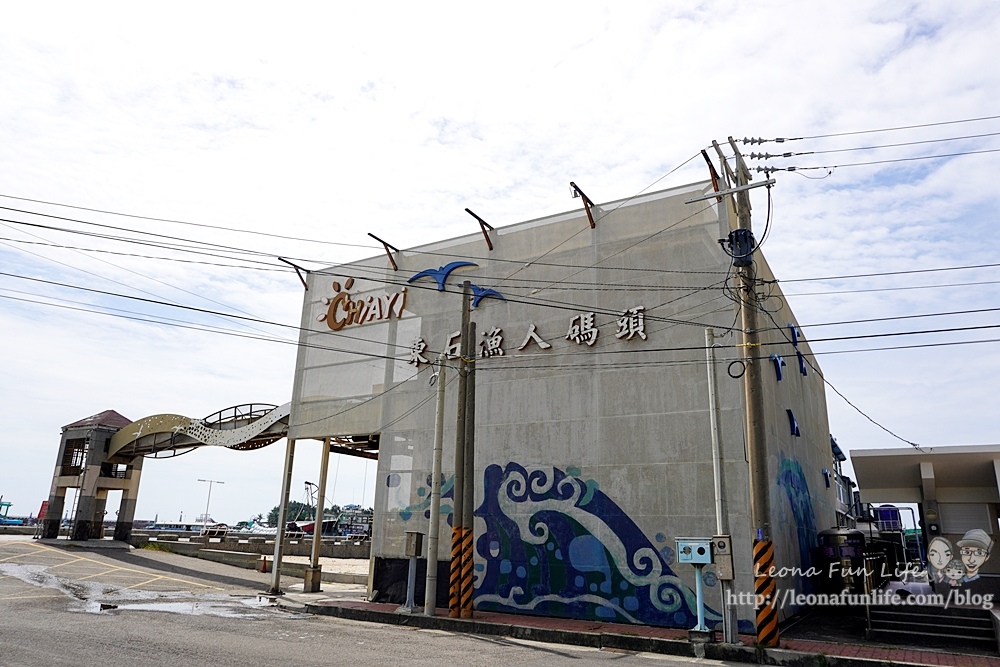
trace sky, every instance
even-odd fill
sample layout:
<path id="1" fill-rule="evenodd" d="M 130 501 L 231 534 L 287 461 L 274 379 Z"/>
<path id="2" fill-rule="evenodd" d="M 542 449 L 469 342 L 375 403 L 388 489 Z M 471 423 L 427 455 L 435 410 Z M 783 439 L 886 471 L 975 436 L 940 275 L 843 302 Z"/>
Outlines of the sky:
<path id="1" fill-rule="evenodd" d="M 993 61 L 1000 9 L 996 2 L 716 2 L 383 3 L 170 3 L 6 3 L 0 6 L 0 361 L 0 403 L 5 431 L 0 441 L 0 493 L 15 515 L 33 514 L 48 495 L 62 426 L 110 408 L 133 420 L 163 412 L 201 418 L 238 403 L 286 403 L 291 393 L 303 287 L 278 255 L 315 269 L 381 254 L 369 231 L 401 249 L 479 231 L 466 206 L 497 227 L 578 208 L 567 187 L 574 180 L 597 204 L 707 178 L 700 150 L 728 138 L 789 139 L 737 146 L 745 153 L 794 154 L 786 158 L 748 159 L 750 165 L 798 169 L 773 173 L 772 217 L 762 248 L 827 378 L 830 429 L 843 449 L 1000 443 L 993 407 L 1000 370 L 1000 279 L 994 243 L 1000 191 L 991 181 L 1000 170 L 1000 70 Z M 249 453 L 210 448 L 144 465 L 136 519 L 171 519 L 204 513 L 211 484 L 210 514 L 229 523 L 270 511 L 279 502 L 284 446 L 280 443 Z M 373 502 L 375 462 L 333 456 L 327 498 L 337 504 Z M 305 501 L 305 481 L 318 481 L 319 445 L 304 442 L 297 450 L 291 499 Z M 753 191 L 754 229 L 762 229 L 768 208 L 764 188 Z"/>

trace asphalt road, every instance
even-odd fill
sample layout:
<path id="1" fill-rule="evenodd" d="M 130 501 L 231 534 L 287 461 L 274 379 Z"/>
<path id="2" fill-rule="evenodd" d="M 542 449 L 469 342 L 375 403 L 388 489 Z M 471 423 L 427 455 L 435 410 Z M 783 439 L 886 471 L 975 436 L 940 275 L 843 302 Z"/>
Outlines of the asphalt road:
<path id="1" fill-rule="evenodd" d="M 66 549 L 26 539 L 0 540 L 0 667 L 21 667 L 170 665 L 174 667 L 285 665 L 303 666 L 330 665 L 410 667 L 536 665 L 680 665 L 709 661 L 601 650 L 349 621 L 282 609 L 258 593 L 270 583 L 269 575 L 163 552 Z M 362 586 L 324 584 L 324 593 L 332 597 L 358 597 L 364 594 Z"/>

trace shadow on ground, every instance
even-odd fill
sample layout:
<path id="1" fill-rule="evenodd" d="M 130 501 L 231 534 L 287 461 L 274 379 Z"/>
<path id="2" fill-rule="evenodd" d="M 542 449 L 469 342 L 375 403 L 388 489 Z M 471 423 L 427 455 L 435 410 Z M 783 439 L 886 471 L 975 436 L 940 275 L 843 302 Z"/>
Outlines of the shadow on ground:
<path id="1" fill-rule="evenodd" d="M 207 581 L 222 586 L 262 591 L 269 587 L 272 576 L 251 570 L 236 570 L 231 566 L 199 561 L 198 569 L 185 567 L 181 564 L 185 558 L 189 557 L 171 553 L 148 550 L 137 550 L 131 552 L 119 551 L 111 552 L 101 551 L 101 556 L 130 566 L 187 578 L 197 582 Z"/>

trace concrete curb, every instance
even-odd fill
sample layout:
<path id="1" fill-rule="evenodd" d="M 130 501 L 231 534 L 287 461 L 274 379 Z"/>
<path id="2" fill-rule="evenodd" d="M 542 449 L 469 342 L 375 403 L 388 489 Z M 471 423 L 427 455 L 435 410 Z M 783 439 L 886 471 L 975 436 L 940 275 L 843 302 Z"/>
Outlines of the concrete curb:
<path id="1" fill-rule="evenodd" d="M 512 624 L 487 622 L 438 616 L 430 617 L 419 614 L 399 614 L 377 610 L 326 604 L 305 603 L 304 612 L 358 621 L 494 636 L 503 636 L 525 640 L 700 658 L 722 661 L 795 667 L 899 667 L 905 665 L 932 665 L 938 663 L 931 662 L 923 663 L 848 657 L 783 649 L 761 649 L 754 647 L 717 643 L 697 644 L 682 640 L 616 633 L 606 633 L 531 627 Z M 290 607 L 302 610 L 303 606 L 294 602 Z"/>

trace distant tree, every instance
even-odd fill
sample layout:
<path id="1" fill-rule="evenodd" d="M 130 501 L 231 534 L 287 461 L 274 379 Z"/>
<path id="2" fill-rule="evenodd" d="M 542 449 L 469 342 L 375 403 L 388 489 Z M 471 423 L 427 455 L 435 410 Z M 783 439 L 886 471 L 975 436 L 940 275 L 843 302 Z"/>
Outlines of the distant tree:
<path id="1" fill-rule="evenodd" d="M 309 520 L 314 518 L 313 510 L 312 506 L 296 501 L 290 501 L 288 505 L 287 521 Z M 280 506 L 275 506 L 268 515 L 268 523 L 271 525 L 277 525 Z"/>

